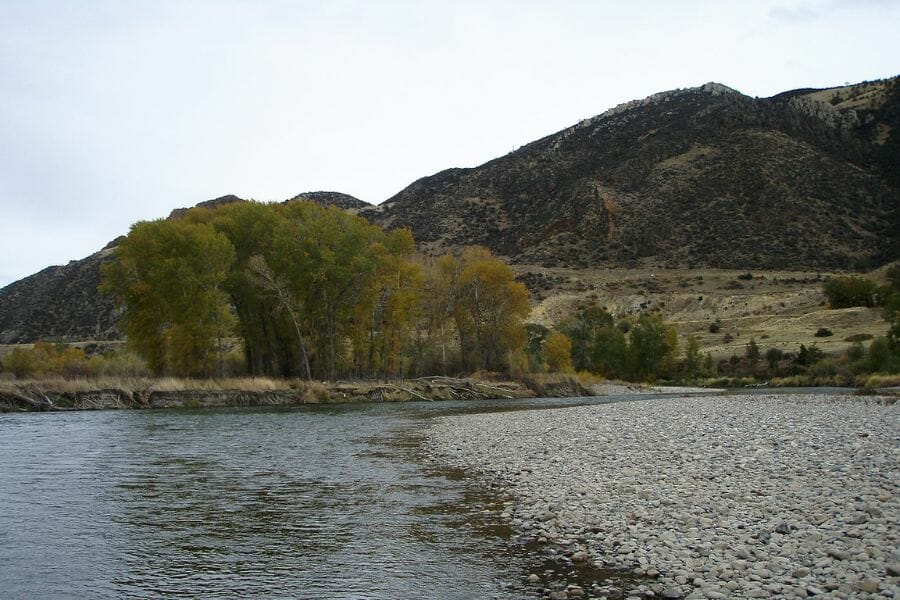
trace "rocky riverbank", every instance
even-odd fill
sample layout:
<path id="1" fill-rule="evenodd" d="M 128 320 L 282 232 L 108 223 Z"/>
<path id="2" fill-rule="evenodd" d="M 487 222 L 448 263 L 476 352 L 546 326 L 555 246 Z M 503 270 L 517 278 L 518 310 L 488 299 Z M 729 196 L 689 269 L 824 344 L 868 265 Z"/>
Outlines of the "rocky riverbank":
<path id="1" fill-rule="evenodd" d="M 22 383 L 0 383 L 0 412 L 119 409 L 200 408 L 274 406 L 294 406 L 306 404 L 364 402 L 391 402 L 525 398 L 534 397 L 575 397 L 593 395 L 590 390 L 571 377 L 561 375 L 532 377 L 519 381 L 496 379 L 439 377 L 384 381 L 361 380 L 357 381 L 319 382 L 264 380 L 217 381 L 213 380 L 140 380 L 120 382 L 54 380 Z"/>
<path id="2" fill-rule="evenodd" d="M 555 599 L 588 597 L 739 598 L 892 598 L 900 594 L 900 498 L 898 494 L 900 409 L 891 398 L 813 395 L 767 395 L 661 399 L 566 409 L 442 417 L 429 430 L 425 450 L 435 462 L 474 471 L 516 498 L 500 515 L 525 537 L 545 544 L 564 562 L 627 570 L 648 579 L 621 590 L 601 583 L 590 586 L 550 587 L 539 572 L 528 578 L 544 596 Z"/>

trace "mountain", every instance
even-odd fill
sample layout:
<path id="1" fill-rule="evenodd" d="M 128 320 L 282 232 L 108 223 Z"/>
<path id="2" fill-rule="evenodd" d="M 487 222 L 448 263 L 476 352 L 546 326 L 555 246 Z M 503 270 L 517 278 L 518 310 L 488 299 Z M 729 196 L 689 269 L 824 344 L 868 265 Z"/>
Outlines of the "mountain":
<path id="1" fill-rule="evenodd" d="M 647 265 L 664 267 L 808 270 L 838 270 L 883 264 L 900 256 L 900 77 L 836 88 L 791 90 L 769 98 L 752 98 L 718 83 L 661 93 L 616 107 L 475 168 L 447 170 L 418 180 L 378 207 L 338 192 L 308 192 L 286 201 L 307 200 L 355 212 L 386 228 L 410 227 L 422 251 L 435 255 L 469 244 L 482 244 L 523 267 L 630 267 Z M 0 290 L 0 343 L 16 343 L 51 337 L 74 339 L 116 337 L 115 314 L 111 301 L 96 294 L 100 265 L 110 257 L 111 247 L 63 267 L 51 267 Z M 210 207 L 243 200 L 230 194 L 198 205 Z M 169 218 L 176 218 L 188 209 L 175 209 Z"/>
<path id="2" fill-rule="evenodd" d="M 26 343 L 41 340 L 95 340 L 116 339 L 122 337 L 116 326 L 119 315 L 112 298 L 99 294 L 96 289 L 100 283 L 102 265 L 112 259 L 114 246 L 110 245 L 86 258 L 70 262 L 64 266 L 52 266 L 0 289 L 0 344 Z"/>
<path id="3" fill-rule="evenodd" d="M 670 267 L 842 269 L 860 265 L 878 265 L 898 256 L 900 231 L 900 88 L 897 78 L 826 90 L 797 90 L 766 99 L 754 99 L 717 83 L 663 93 L 622 105 L 473 169 L 451 169 L 420 179 L 377 208 L 362 212 L 384 227 L 410 227 L 426 251 L 441 253 L 463 244 L 482 244 L 520 264 L 551 266 L 635 266 L 643 262 Z"/>

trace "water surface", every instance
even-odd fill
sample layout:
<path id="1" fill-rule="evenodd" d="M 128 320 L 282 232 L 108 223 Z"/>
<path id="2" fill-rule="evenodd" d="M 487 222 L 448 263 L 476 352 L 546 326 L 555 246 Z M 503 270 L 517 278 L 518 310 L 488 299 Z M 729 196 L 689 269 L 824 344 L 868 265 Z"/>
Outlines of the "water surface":
<path id="1" fill-rule="evenodd" d="M 575 399 L 344 405 L 287 409 L 125 410 L 121 411 L 0 414 L 0 596 L 7 598 L 158 598 L 165 597 L 356 598 L 379 599 L 427 598 L 523 598 L 523 576 L 528 572 L 527 555 L 512 550 L 496 517 L 486 513 L 487 504 L 498 501 L 458 474 L 438 472 L 417 459 L 416 438 L 433 415 L 637 400 L 638 396 Z"/>
<path id="2" fill-rule="evenodd" d="M 422 598 L 521 597 L 511 586 L 524 572 L 523 558 L 509 552 L 501 538 L 479 534 L 476 517 L 481 510 L 470 482 L 437 474 L 415 459 L 414 436 L 432 414 L 573 402 L 535 401 L 518 402 L 376 404 L 269 409 L 68 412 L 0 415 L 0 596 L 16 598 L 53 597 L 60 598 L 185 597 Z"/>

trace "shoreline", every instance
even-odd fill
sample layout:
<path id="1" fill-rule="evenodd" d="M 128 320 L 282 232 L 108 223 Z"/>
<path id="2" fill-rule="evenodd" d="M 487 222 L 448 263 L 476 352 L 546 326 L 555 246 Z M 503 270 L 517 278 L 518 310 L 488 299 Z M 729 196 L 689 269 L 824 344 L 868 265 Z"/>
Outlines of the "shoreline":
<path id="1" fill-rule="evenodd" d="M 165 380 L 138 380 L 120 383 L 97 381 L 40 381 L 0 384 L 0 412 L 50 412 L 80 410 L 160 409 L 187 408 L 191 409 L 212 408 L 279 406 L 285 407 L 320 404 L 498 399 L 516 399 L 538 397 L 582 397 L 596 395 L 575 378 L 562 375 L 546 375 L 518 380 L 436 376 L 402 380 L 369 380 L 321 382 L 260 380 L 217 381 Z"/>
<path id="2" fill-rule="evenodd" d="M 896 431 L 900 430 L 900 411 L 892 398 L 814 395 L 798 396 L 770 394 L 672 398 L 544 411 L 441 417 L 426 431 L 425 451 L 431 461 L 467 470 L 516 500 L 499 515 L 524 537 L 555 549 L 565 560 L 630 571 L 651 581 L 621 593 L 644 598 L 806 598 L 880 598 L 900 594 L 900 538 L 895 526 L 900 517 Z M 545 598 L 573 598 L 566 589 L 541 589 Z M 601 586 L 582 591 L 592 597 L 606 596 Z"/>

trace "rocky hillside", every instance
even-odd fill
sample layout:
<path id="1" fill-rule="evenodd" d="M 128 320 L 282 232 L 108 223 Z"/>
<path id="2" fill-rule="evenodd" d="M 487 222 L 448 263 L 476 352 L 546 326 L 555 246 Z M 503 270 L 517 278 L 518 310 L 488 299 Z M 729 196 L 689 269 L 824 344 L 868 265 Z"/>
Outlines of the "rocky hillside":
<path id="1" fill-rule="evenodd" d="M 287 202 L 302 200 L 316 203 L 325 206 L 335 206 L 342 209 L 353 212 L 359 212 L 361 209 L 372 208 L 372 205 L 356 198 L 350 195 L 337 192 L 325 191 L 318 191 L 316 192 L 308 192 L 299 194 L 288 200 Z"/>
<path id="2" fill-rule="evenodd" d="M 101 266 L 112 258 L 112 248 L 108 247 L 82 260 L 72 261 L 64 266 L 53 266 L 11 284 L 0 290 L 0 344 L 9 344 L 30 342 L 42 339 L 53 340 L 118 339 L 121 335 L 115 326 L 119 316 L 111 298 L 98 294 L 97 288 L 101 280 Z"/>
<path id="3" fill-rule="evenodd" d="M 355 212 L 385 227 L 410 227 L 424 252 L 437 254 L 468 244 L 481 244 L 510 259 L 533 291 L 547 292 L 541 268 L 623 268 L 638 267 L 815 270 L 827 271 L 882 265 L 900 255 L 900 78 L 823 90 L 795 90 L 764 99 L 752 98 L 717 83 L 664 93 L 626 103 L 473 169 L 448 169 L 417 181 L 378 207 L 338 192 L 308 192 L 286 201 L 307 200 Z M 96 294 L 100 265 L 109 258 L 110 248 L 62 267 L 51 267 L 0 290 L 0 343 L 29 342 L 39 338 L 100 339 L 118 336 L 112 302 Z M 210 207 L 243 200 L 231 194 L 199 205 Z M 169 218 L 176 218 L 187 209 L 175 209 Z"/>
<path id="4" fill-rule="evenodd" d="M 419 180 L 382 205 L 364 212 L 381 225 L 410 227 L 425 249 L 438 253 L 465 244 L 483 244 L 518 263 L 548 266 L 632 266 L 647 264 L 676 267 L 839 269 L 881 264 L 900 254 L 900 86 L 896 79 L 827 90 L 797 90 L 766 99 L 751 98 L 719 84 L 669 92 L 625 104 L 473 169 L 450 169 Z"/>

